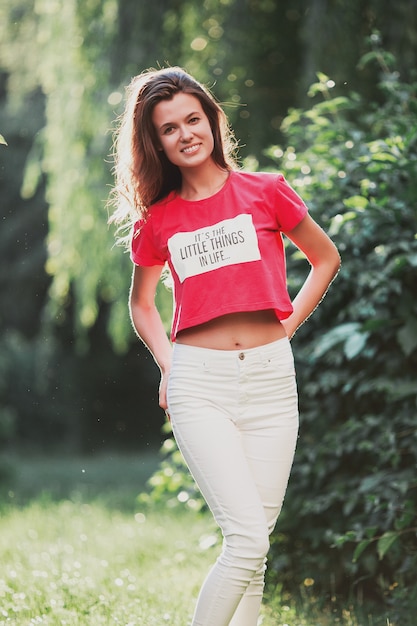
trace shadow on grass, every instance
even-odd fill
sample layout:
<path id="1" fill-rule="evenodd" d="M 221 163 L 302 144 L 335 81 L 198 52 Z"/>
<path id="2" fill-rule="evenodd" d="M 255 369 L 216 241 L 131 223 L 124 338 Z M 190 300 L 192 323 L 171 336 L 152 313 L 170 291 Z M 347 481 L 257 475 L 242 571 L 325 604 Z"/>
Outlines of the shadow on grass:
<path id="1" fill-rule="evenodd" d="M 128 512 L 137 508 L 137 497 L 145 488 L 148 480 L 158 467 L 160 460 L 157 449 L 145 449 L 135 453 L 109 452 L 88 456 L 14 455 L 8 457 L 7 462 L 9 469 L 7 483 L 2 485 L 1 506 L 24 506 L 34 501 L 55 502 L 63 500 L 70 500 L 80 502 L 99 502 L 109 508 L 115 508 Z"/>

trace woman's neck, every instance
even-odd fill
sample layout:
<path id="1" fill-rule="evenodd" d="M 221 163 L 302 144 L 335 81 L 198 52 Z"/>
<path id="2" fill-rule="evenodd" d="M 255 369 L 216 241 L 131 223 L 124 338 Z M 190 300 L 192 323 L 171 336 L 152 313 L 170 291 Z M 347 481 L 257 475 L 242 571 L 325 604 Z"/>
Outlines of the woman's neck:
<path id="1" fill-rule="evenodd" d="M 211 161 L 200 168 L 184 168 L 182 171 L 182 183 L 180 192 L 180 196 L 185 200 L 199 200 L 210 197 L 219 191 L 227 181 L 229 175 L 229 171 L 224 170 Z"/>

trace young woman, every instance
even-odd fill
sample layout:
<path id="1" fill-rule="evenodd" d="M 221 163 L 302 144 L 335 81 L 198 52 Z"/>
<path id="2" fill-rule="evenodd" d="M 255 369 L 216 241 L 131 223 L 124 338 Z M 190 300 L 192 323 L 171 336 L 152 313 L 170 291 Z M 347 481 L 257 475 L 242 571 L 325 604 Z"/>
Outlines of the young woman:
<path id="1" fill-rule="evenodd" d="M 280 174 L 240 172 L 233 159 L 234 142 L 223 111 L 207 89 L 180 68 L 147 71 L 133 79 L 128 90 L 127 105 L 116 136 L 114 200 L 117 206 L 112 221 L 132 226 L 131 253 L 134 266 L 130 297 L 130 313 L 135 330 L 152 354 L 161 371 L 159 403 L 171 420 L 174 435 L 186 462 L 224 535 L 223 550 L 201 589 L 191 626 L 256 626 L 262 597 L 269 538 L 281 509 L 295 450 L 298 428 L 297 392 L 290 338 L 320 302 L 340 267 L 339 255 L 333 243 L 309 215 L 305 205 Z M 282 232 L 303 252 L 312 267 L 307 279 L 292 303 L 287 292 Z M 173 278 L 174 310 L 170 342 L 155 305 L 155 290 L 166 262 Z"/>

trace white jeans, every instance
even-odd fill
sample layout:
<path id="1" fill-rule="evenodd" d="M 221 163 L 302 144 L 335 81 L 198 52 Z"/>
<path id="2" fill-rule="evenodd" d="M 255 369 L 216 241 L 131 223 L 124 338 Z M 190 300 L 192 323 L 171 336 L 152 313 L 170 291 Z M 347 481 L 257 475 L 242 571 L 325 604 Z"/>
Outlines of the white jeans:
<path id="1" fill-rule="evenodd" d="M 205 349 L 175 343 L 172 369 L 168 385 L 168 407 L 175 439 L 195 480 L 223 533 L 223 550 L 202 586 L 191 626 L 256 626 L 263 592 L 269 538 L 281 509 L 293 460 L 298 432 L 298 402 L 292 351 L 288 339 L 284 338 L 267 345 L 242 351 L 228 351 Z"/>

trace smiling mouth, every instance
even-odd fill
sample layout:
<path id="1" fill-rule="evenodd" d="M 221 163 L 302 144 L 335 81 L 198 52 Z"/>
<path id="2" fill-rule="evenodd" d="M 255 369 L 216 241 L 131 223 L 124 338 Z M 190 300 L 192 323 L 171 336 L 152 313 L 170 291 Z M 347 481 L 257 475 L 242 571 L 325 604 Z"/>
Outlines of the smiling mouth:
<path id="1" fill-rule="evenodd" d="M 187 147 L 184 148 L 180 151 L 186 154 L 192 154 L 198 150 L 200 146 L 200 144 L 194 144 L 194 145 Z"/>

